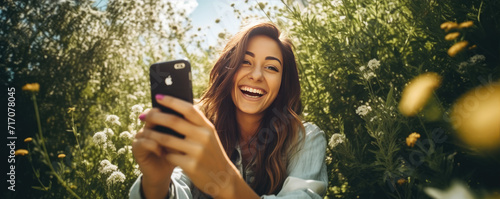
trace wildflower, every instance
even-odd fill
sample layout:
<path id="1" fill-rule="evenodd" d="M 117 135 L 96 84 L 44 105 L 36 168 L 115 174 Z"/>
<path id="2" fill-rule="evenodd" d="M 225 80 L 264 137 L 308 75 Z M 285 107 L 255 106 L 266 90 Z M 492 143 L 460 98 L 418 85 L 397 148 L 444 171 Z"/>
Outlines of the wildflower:
<path id="1" fill-rule="evenodd" d="M 331 136 L 330 140 L 329 145 L 333 148 L 337 146 L 345 141 L 345 135 L 337 133 L 335 133 Z"/>
<path id="2" fill-rule="evenodd" d="M 58 157 L 59 158 L 61 159 L 66 157 L 66 155 L 64 154 L 59 154 Z"/>
<path id="3" fill-rule="evenodd" d="M 399 184 L 397 185 L 401 185 L 400 186 L 408 182 L 407 181 L 407 180 L 403 178 L 399 178 L 401 179 L 398 179 L 397 183 Z"/>
<path id="4" fill-rule="evenodd" d="M 108 178 L 106 182 L 107 182 L 108 186 L 112 186 L 110 185 L 115 184 L 119 182 L 123 183 L 124 182 L 126 178 L 124 174 L 122 172 L 118 171 L 114 171 Z"/>
<path id="5" fill-rule="evenodd" d="M 26 142 L 27 143 L 32 141 L 32 139 L 33 138 L 29 137 L 25 139 L 24 138 L 24 142 Z"/>
<path id="6" fill-rule="evenodd" d="M 444 22 L 444 23 L 440 25 L 440 28 L 446 31 L 447 33 L 450 30 L 458 28 L 458 24 L 455 22 Z"/>
<path id="7" fill-rule="evenodd" d="M 377 76 L 372 72 L 367 72 L 363 74 L 363 78 L 367 80 L 370 80 L 371 78 Z"/>
<path id="8" fill-rule="evenodd" d="M 460 139 L 466 144 L 477 149 L 485 151 L 499 149 L 500 147 L 500 125 L 498 124 L 500 120 L 500 82 L 496 82 L 478 87 L 469 91 L 459 98 L 453 107 L 450 116 L 450 120 Z"/>
<path id="9" fill-rule="evenodd" d="M 377 69 L 380 65 L 380 61 L 377 60 L 377 59 L 373 59 L 368 62 L 368 67 L 372 70 L 373 70 Z"/>
<path id="10" fill-rule="evenodd" d="M 18 156 L 19 155 L 23 156 L 28 154 L 28 151 L 25 149 L 19 149 L 15 151 L 15 155 Z"/>
<path id="11" fill-rule="evenodd" d="M 433 198 L 446 198 L 469 199 L 473 199 L 475 198 L 471 192 L 467 187 L 469 187 L 467 185 L 463 183 L 458 181 L 454 181 L 451 186 L 451 187 L 446 190 L 441 190 L 434 188 L 430 187 L 424 188 L 425 193 L 426 193 Z"/>
<path id="12" fill-rule="evenodd" d="M 433 91 L 439 86 L 441 82 L 441 78 L 438 74 L 433 72 L 422 74 L 411 80 L 409 84 L 404 88 L 401 99 L 399 105 L 399 109 L 402 114 L 406 116 L 413 116 L 419 112 L 421 108 L 423 108 L 432 94 Z"/>
<path id="13" fill-rule="evenodd" d="M 131 134 L 127 131 L 122 132 L 119 136 L 120 138 L 127 139 L 132 139 L 133 138 Z"/>
<path id="14" fill-rule="evenodd" d="M 479 63 L 485 61 L 485 59 L 486 59 L 484 55 L 476 55 L 472 56 L 469 60 L 470 62 L 474 64 Z"/>
<path id="15" fill-rule="evenodd" d="M 359 69 L 360 71 L 364 71 L 366 67 L 365 66 L 361 66 Z"/>
<path id="16" fill-rule="evenodd" d="M 111 162 L 109 160 L 105 159 L 100 162 L 100 166 L 103 167 L 109 165 L 111 165 Z"/>
<path id="17" fill-rule="evenodd" d="M 356 111 L 356 114 L 361 115 L 359 116 L 364 116 L 372 110 L 370 106 L 366 105 L 362 105 L 358 107 Z"/>
<path id="18" fill-rule="evenodd" d="M 344 5 L 343 4 L 341 0 L 332 0 L 331 3 L 333 7 L 336 7 Z"/>
<path id="19" fill-rule="evenodd" d="M 120 148 L 117 153 L 121 155 L 126 153 L 126 149 L 122 148 Z"/>
<path id="20" fill-rule="evenodd" d="M 106 134 L 103 132 L 98 132 L 94 134 L 93 139 L 94 143 L 98 145 L 104 144 L 106 142 L 107 138 Z"/>
<path id="21" fill-rule="evenodd" d="M 463 51 L 468 46 L 469 42 L 467 41 L 460 41 L 462 42 L 458 42 L 451 47 L 449 48 L 448 53 L 449 56 L 452 57 L 457 56 L 455 55 Z"/>
<path id="22" fill-rule="evenodd" d="M 108 122 L 114 125 L 116 125 L 120 126 L 122 124 L 119 121 L 119 117 L 115 115 L 108 115 L 106 118 L 106 122 Z"/>
<path id="23" fill-rule="evenodd" d="M 407 146 L 412 147 L 414 147 L 415 144 L 420 137 L 420 134 L 419 134 L 415 132 L 411 134 L 406 138 L 406 140 Z"/>
<path id="24" fill-rule="evenodd" d="M 104 131 L 103 131 L 108 137 L 112 137 L 114 134 L 113 130 L 109 128 L 104 128 Z"/>
<path id="25" fill-rule="evenodd" d="M 68 112 L 66 113 L 70 113 L 74 111 L 75 111 L 76 108 L 74 107 L 70 107 L 69 109 L 68 107 Z"/>
<path id="26" fill-rule="evenodd" d="M 143 112 L 143 106 L 138 104 L 133 106 L 132 106 L 131 110 L 133 111 L 131 112 L 138 114 Z"/>
<path id="27" fill-rule="evenodd" d="M 454 40 L 460 36 L 460 33 L 458 32 L 452 32 L 454 33 L 450 33 L 445 36 L 445 40 L 449 41 Z"/>
<path id="28" fill-rule="evenodd" d="M 40 85 L 37 83 L 33 83 L 31 84 L 27 84 L 22 87 L 22 90 L 26 91 L 30 91 L 37 92 L 39 91 Z"/>
<path id="29" fill-rule="evenodd" d="M 458 28 L 462 29 L 463 28 L 468 28 L 473 26 L 474 25 L 473 21 L 465 21 L 467 22 L 463 22 L 458 25 Z"/>
<path id="30" fill-rule="evenodd" d="M 76 189 L 78 187 L 75 185 L 70 185 L 71 190 L 72 189 Z"/>

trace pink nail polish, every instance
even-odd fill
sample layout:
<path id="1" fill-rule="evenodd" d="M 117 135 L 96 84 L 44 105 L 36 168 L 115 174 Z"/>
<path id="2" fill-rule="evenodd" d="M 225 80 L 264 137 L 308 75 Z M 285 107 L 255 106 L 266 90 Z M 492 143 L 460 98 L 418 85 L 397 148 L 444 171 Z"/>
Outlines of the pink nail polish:
<path id="1" fill-rule="evenodd" d="M 146 114 L 142 113 L 139 117 L 140 120 L 143 121 L 144 121 Z"/>
<path id="2" fill-rule="evenodd" d="M 162 100 L 164 97 L 164 95 L 160 94 L 156 94 L 155 97 L 157 100 Z"/>

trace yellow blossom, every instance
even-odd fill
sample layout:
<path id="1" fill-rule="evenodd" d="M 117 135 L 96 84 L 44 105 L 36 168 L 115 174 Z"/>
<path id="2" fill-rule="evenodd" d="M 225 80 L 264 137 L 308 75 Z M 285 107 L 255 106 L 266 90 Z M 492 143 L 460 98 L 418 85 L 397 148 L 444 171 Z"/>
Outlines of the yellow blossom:
<path id="1" fill-rule="evenodd" d="M 465 21 L 467 22 L 463 22 L 458 25 L 458 28 L 462 29 L 463 28 L 468 28 L 473 26 L 474 25 L 473 21 Z"/>
<path id="2" fill-rule="evenodd" d="M 429 99 L 435 89 L 439 86 L 441 82 L 441 78 L 438 74 L 433 72 L 422 74 L 411 80 L 409 84 L 403 89 L 402 97 L 399 104 L 399 109 L 402 114 L 406 116 L 413 116 L 417 114 L 425 105 Z"/>
<path id="3" fill-rule="evenodd" d="M 400 186 L 406 183 L 407 181 L 407 180 L 403 178 L 399 178 L 401 179 L 398 179 L 397 183 L 399 184 L 397 185 L 401 185 Z"/>
<path id="4" fill-rule="evenodd" d="M 31 91 L 38 92 L 40 87 L 41 86 L 37 83 L 33 83 L 31 84 L 27 84 L 22 87 L 22 90 L 27 91 Z"/>
<path id="5" fill-rule="evenodd" d="M 59 158 L 61 159 L 66 157 L 66 155 L 64 154 L 59 154 L 58 157 Z"/>
<path id="6" fill-rule="evenodd" d="M 32 139 L 33 138 L 29 137 L 25 139 L 24 138 L 24 142 L 26 142 L 27 143 L 32 141 Z"/>
<path id="7" fill-rule="evenodd" d="M 458 32 L 452 32 L 454 33 L 450 33 L 445 36 L 445 40 L 449 41 L 454 40 L 460 36 L 460 33 Z"/>
<path id="8" fill-rule="evenodd" d="M 420 134 L 419 134 L 415 132 L 411 134 L 406 138 L 406 140 L 407 146 L 412 147 L 414 147 L 415 144 L 420 137 Z"/>
<path id="9" fill-rule="evenodd" d="M 28 151 L 25 149 L 19 149 L 15 151 L 15 155 L 18 156 L 19 155 L 23 156 L 28 154 Z"/>
<path id="10" fill-rule="evenodd" d="M 450 119 L 453 126 L 457 133 L 458 137 L 466 144 L 477 149 L 484 151 L 500 149 L 500 82 L 495 82 L 472 89 L 459 98 L 454 105 L 450 114 Z"/>
<path id="11" fill-rule="evenodd" d="M 70 113 L 76 110 L 76 108 L 74 107 L 70 107 L 69 109 L 68 107 L 68 112 L 66 113 Z"/>
<path id="12" fill-rule="evenodd" d="M 78 187 L 74 185 L 70 185 L 71 190 L 72 189 L 76 189 Z"/>
<path id="13" fill-rule="evenodd" d="M 466 49 L 466 48 L 469 44 L 469 42 L 467 41 L 461 41 L 456 43 L 451 47 L 449 48 L 448 53 L 449 56 L 453 57 L 457 54 L 461 52 Z"/>
<path id="14" fill-rule="evenodd" d="M 477 45 L 473 45 L 468 48 L 470 50 L 477 48 Z"/>
<path id="15" fill-rule="evenodd" d="M 444 23 L 440 25 L 440 28 L 446 31 L 447 33 L 450 30 L 458 28 L 458 24 L 455 22 L 444 22 Z"/>

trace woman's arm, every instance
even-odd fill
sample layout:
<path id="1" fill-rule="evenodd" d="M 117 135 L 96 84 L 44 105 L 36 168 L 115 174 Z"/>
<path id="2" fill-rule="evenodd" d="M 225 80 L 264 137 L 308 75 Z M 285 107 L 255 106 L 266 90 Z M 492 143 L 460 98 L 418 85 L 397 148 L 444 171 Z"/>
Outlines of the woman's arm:
<path id="1" fill-rule="evenodd" d="M 198 189 L 216 198 L 233 198 L 237 194 L 239 199 L 243 196 L 251 198 L 259 198 L 257 194 L 248 186 L 241 176 L 238 170 L 232 163 L 226 154 L 213 125 L 202 113 L 191 104 L 182 100 L 170 96 L 157 95 L 156 99 L 158 103 L 179 113 L 185 117 L 163 113 L 156 109 L 152 109 L 148 114 L 145 119 L 148 123 L 165 126 L 185 136 L 185 138 L 181 138 L 171 135 L 157 132 L 148 128 L 141 135 L 148 139 L 153 140 L 163 148 L 167 149 L 169 152 L 162 155 L 167 162 L 180 167 Z"/>

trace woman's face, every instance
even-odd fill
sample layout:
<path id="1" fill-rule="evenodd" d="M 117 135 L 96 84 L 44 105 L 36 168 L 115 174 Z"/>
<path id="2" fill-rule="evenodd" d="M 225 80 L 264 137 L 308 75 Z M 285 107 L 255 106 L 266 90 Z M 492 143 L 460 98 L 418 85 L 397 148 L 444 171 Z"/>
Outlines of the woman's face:
<path id="1" fill-rule="evenodd" d="M 237 112 L 248 114 L 263 114 L 266 109 L 271 105 L 276 98 L 280 89 L 283 69 L 283 61 L 282 54 L 277 42 L 266 36 L 258 35 L 253 37 L 249 41 L 248 46 L 241 66 L 234 76 L 234 88 L 231 93 L 233 101 L 237 109 Z"/>

